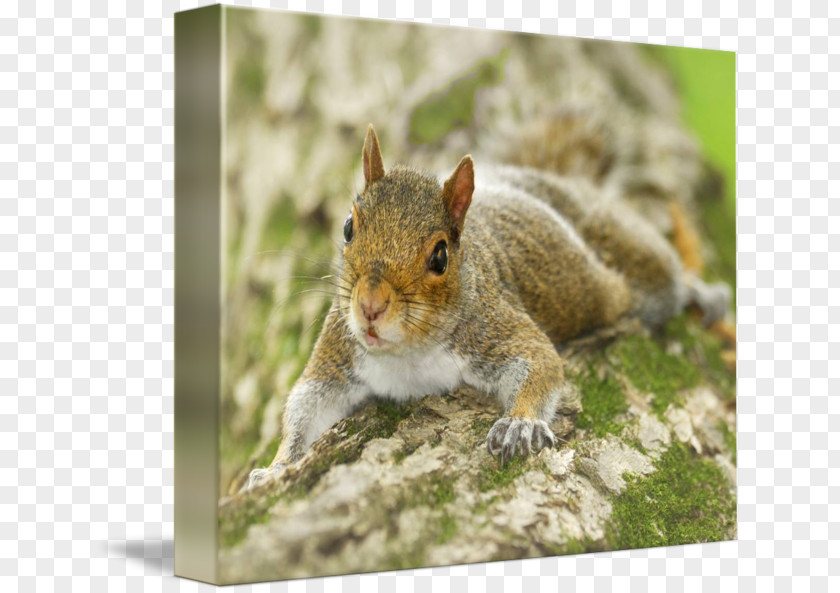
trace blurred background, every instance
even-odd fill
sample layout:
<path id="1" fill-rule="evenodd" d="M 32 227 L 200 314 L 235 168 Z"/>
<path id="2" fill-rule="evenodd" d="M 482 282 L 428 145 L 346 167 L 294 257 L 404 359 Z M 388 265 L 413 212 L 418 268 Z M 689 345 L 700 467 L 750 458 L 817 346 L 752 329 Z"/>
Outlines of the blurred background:
<path id="1" fill-rule="evenodd" d="M 482 163 L 511 161 L 510 147 L 546 113 L 583 113 L 611 155 L 611 173 L 602 183 L 634 201 L 666 234 L 670 229 L 661 204 L 675 201 L 685 206 L 704 235 L 705 276 L 735 283 L 735 57 L 732 53 L 329 17 L 227 7 L 225 44 L 226 135 L 224 140 L 225 234 L 220 488 L 224 494 L 232 480 L 254 466 L 265 466 L 276 453 L 284 398 L 306 362 L 330 302 L 329 285 L 304 278 L 328 275 L 352 197 L 362 188 L 361 149 L 368 122 L 376 126 L 387 170 L 394 163 L 408 163 L 437 172 L 450 172 L 463 154 L 473 153 L 479 175 Z"/>

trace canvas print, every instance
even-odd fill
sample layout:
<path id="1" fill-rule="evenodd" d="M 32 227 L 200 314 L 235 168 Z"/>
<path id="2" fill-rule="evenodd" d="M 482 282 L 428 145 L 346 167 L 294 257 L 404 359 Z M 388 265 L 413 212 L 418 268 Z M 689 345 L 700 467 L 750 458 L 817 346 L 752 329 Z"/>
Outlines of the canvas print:
<path id="1" fill-rule="evenodd" d="M 201 227 L 218 234 L 217 315 L 206 325 L 218 333 L 215 362 L 206 367 L 213 380 L 214 479 L 213 575 L 205 580 L 233 583 L 479 562 L 733 539 L 735 533 L 735 270 L 734 53 L 218 7 L 218 170 L 217 206 L 218 227 Z"/>

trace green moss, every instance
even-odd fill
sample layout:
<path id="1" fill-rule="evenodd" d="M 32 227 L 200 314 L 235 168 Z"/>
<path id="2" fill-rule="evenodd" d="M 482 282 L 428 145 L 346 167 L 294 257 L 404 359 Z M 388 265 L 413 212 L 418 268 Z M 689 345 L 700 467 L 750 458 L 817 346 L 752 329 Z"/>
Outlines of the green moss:
<path id="1" fill-rule="evenodd" d="M 415 408 L 412 404 L 405 404 L 401 405 L 387 400 L 378 400 L 373 403 L 369 413 L 360 418 L 351 418 L 346 421 L 344 433 L 348 437 L 362 435 L 362 443 L 378 438 L 389 438 L 395 433 L 401 421 L 409 417 Z"/>
<path id="2" fill-rule="evenodd" d="M 641 441 L 637 438 L 632 438 L 625 440 L 626 445 L 627 444 L 641 453 L 645 455 L 648 455 L 648 450 L 642 445 Z"/>
<path id="3" fill-rule="evenodd" d="M 394 463 L 398 465 L 402 463 L 403 460 L 409 456 L 418 449 L 421 443 L 416 443 L 408 446 L 408 443 L 393 453 L 393 457 Z"/>
<path id="4" fill-rule="evenodd" d="M 498 501 L 500 497 L 497 495 L 493 495 L 479 502 L 474 508 L 474 513 L 483 513 L 489 509 L 494 503 Z"/>
<path id="5" fill-rule="evenodd" d="M 588 537 L 578 540 L 569 540 L 562 544 L 558 545 L 543 545 L 546 555 L 560 556 L 565 555 L 574 555 L 601 551 L 604 546 L 598 545 Z"/>
<path id="6" fill-rule="evenodd" d="M 451 540 L 457 532 L 458 525 L 456 519 L 442 508 L 455 500 L 455 486 L 456 477 L 442 473 L 434 473 L 420 478 L 411 484 L 398 500 L 384 509 L 388 516 L 399 516 L 405 509 L 423 506 L 436 512 L 419 527 L 423 535 L 417 541 L 417 545 L 399 550 L 389 546 L 391 551 L 385 560 L 383 569 L 400 569 L 417 567 L 424 564 L 428 548 L 433 544 L 442 544 Z M 398 534 L 395 524 L 391 523 L 388 530 L 388 538 L 393 541 Z"/>
<path id="7" fill-rule="evenodd" d="M 455 477 L 441 473 L 436 473 L 421 478 L 412 483 L 409 489 L 398 503 L 398 508 L 412 508 L 420 506 L 437 509 L 455 500 Z"/>
<path id="8" fill-rule="evenodd" d="M 572 380 L 579 386 L 581 393 L 582 411 L 577 415 L 576 426 L 581 429 L 590 430 L 596 437 L 604 437 L 607 433 L 618 434 L 623 427 L 625 423 L 614 421 L 616 417 L 626 412 L 629 407 L 621 384 L 611 375 L 607 373 L 603 379 L 592 369 L 586 372 L 571 376 Z"/>
<path id="9" fill-rule="evenodd" d="M 293 479 L 285 491 L 286 495 L 290 498 L 295 499 L 308 495 L 311 490 L 330 469 L 335 466 L 355 462 L 361 456 L 362 444 L 358 442 L 343 442 L 329 451 L 326 451 L 307 465 L 301 473 Z"/>
<path id="10" fill-rule="evenodd" d="M 267 522 L 270 517 L 269 509 L 281 500 L 292 500 L 305 496 L 331 467 L 344 463 L 349 463 L 358 459 L 362 448 L 342 446 L 335 449 L 329 454 L 323 456 L 306 467 L 304 471 L 292 479 L 288 487 L 268 492 L 263 497 L 255 496 L 247 497 L 237 503 L 221 509 L 219 516 L 219 534 L 222 545 L 226 547 L 233 546 L 243 539 L 251 525 Z M 261 465 L 267 465 L 269 460 Z"/>
<path id="11" fill-rule="evenodd" d="M 635 387 L 644 392 L 654 394 L 651 404 L 652 410 L 662 417 L 670 403 L 678 405 L 682 402 L 679 391 L 698 384 L 699 374 L 696 368 L 683 357 L 669 354 L 654 340 L 636 335 L 630 335 L 623 338 L 610 348 L 610 354 L 617 367 L 630 381 Z"/>
<path id="12" fill-rule="evenodd" d="M 715 387 L 720 394 L 727 400 L 735 400 L 736 375 L 727 365 L 722 357 L 723 345 L 719 338 L 688 318 L 685 313 L 671 320 L 666 328 L 666 338 L 679 341 L 683 351 L 683 356 L 694 365 L 706 382 Z"/>
<path id="13" fill-rule="evenodd" d="M 223 547 L 230 547 L 234 546 L 243 540 L 251 525 L 268 522 L 270 515 L 268 510 L 285 496 L 281 493 L 275 492 L 267 495 L 263 498 L 249 497 L 235 503 L 227 505 L 221 508 L 218 517 L 218 529 L 219 541 Z"/>
<path id="14" fill-rule="evenodd" d="M 736 503 L 721 469 L 713 462 L 698 457 L 684 445 L 680 443 L 671 447 L 657 462 L 657 471 L 646 477 L 633 478 L 627 475 L 628 487 L 614 499 L 611 522 L 607 530 L 607 541 L 612 549 L 641 548 L 725 540 L 731 536 L 736 520 Z"/>
<path id="15" fill-rule="evenodd" d="M 444 513 L 441 518 L 438 527 L 438 534 L 436 540 L 436 544 L 443 544 L 451 540 L 457 532 L 458 526 L 456 519 L 447 513 Z"/>
<path id="16" fill-rule="evenodd" d="M 400 550 L 390 550 L 382 561 L 382 565 L 380 569 L 384 571 L 393 570 L 401 570 L 420 567 L 425 565 L 429 543 L 429 539 L 424 538 L 418 545 Z"/>
<path id="17" fill-rule="evenodd" d="M 478 487 L 479 491 L 484 492 L 501 489 L 510 485 L 517 477 L 521 475 L 530 467 L 527 459 L 522 457 L 515 457 L 504 466 L 495 460 L 490 461 L 489 463 L 481 467 L 478 482 Z"/>
<path id="18" fill-rule="evenodd" d="M 508 55 L 508 50 L 504 49 L 496 55 L 479 60 L 468 72 L 443 89 L 431 94 L 414 107 L 410 121 L 410 140 L 417 144 L 433 143 L 442 139 L 453 130 L 468 126 L 472 122 L 476 94 L 480 88 L 497 84 L 504 79 L 504 68 Z"/>
<path id="19" fill-rule="evenodd" d="M 387 400 L 377 401 L 370 429 L 366 431 L 366 436 L 368 440 L 376 438 L 390 438 L 396 431 L 400 422 L 410 416 L 414 408 L 409 404 L 403 405 Z"/>
<path id="20" fill-rule="evenodd" d="M 724 442 L 726 447 L 730 452 L 732 454 L 733 462 L 737 464 L 737 443 L 735 434 L 730 430 L 728 424 L 723 420 L 719 420 L 718 426 L 723 436 Z"/>
<path id="21" fill-rule="evenodd" d="M 475 418 L 471 423 L 471 429 L 476 438 L 483 442 L 486 438 L 488 433 L 497 420 L 494 418 Z"/>

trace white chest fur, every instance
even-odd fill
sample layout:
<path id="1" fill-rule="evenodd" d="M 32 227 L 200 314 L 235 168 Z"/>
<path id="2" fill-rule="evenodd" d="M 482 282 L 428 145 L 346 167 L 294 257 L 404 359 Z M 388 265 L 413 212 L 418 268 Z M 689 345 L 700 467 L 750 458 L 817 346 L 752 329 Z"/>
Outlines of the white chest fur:
<path id="1" fill-rule="evenodd" d="M 357 367 L 356 376 L 368 386 L 375 395 L 400 401 L 404 401 L 431 394 L 440 394 L 455 389 L 463 380 L 463 373 L 467 366 L 466 361 L 453 353 L 448 352 L 438 345 L 424 351 L 407 353 L 403 355 L 367 354 Z"/>

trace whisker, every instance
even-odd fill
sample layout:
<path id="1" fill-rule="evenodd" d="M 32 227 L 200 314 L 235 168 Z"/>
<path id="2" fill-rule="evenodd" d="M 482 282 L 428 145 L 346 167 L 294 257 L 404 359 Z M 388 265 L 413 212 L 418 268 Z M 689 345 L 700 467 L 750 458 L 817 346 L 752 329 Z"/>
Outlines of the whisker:
<path id="1" fill-rule="evenodd" d="M 317 279 L 318 280 L 305 280 L 298 283 L 298 284 L 303 285 L 311 285 L 323 282 L 328 285 L 332 286 L 338 290 L 342 291 L 348 295 L 352 293 L 352 289 L 341 285 Z"/>
<path id="2" fill-rule="evenodd" d="M 406 299 L 400 299 L 400 302 L 411 304 L 418 310 L 432 312 L 440 316 L 456 319 L 465 323 L 469 323 L 468 320 L 454 313 L 450 312 L 426 302 L 414 301 Z"/>
<path id="3" fill-rule="evenodd" d="M 334 298 L 349 298 L 347 295 L 319 289 L 307 289 L 305 290 L 297 291 L 290 294 L 285 298 L 274 304 L 266 322 L 266 333 L 271 325 L 277 312 L 286 305 L 290 303 L 294 298 L 302 294 L 311 293 L 319 293 Z"/>
<path id="4" fill-rule="evenodd" d="M 443 334 L 449 337 L 455 337 L 455 332 L 434 324 L 427 320 L 416 317 L 409 314 L 405 315 L 406 320 L 410 319 L 415 322 L 424 323 L 429 326 L 437 330 Z M 427 335 L 432 338 L 431 332 L 426 329 L 420 328 Z"/>
<path id="5" fill-rule="evenodd" d="M 320 276 L 316 276 L 301 274 L 303 275 L 296 275 L 290 276 L 290 278 L 299 279 L 307 279 L 323 281 L 328 282 L 333 281 L 340 282 L 344 279 L 332 274 Z"/>
<path id="6" fill-rule="evenodd" d="M 321 315 L 315 317 L 311 323 L 301 332 L 301 335 L 305 335 L 313 328 L 316 323 L 320 321 L 324 321 L 330 313 L 330 311 L 328 311 Z"/>
<path id="7" fill-rule="evenodd" d="M 292 297 L 307 293 L 319 293 L 331 296 L 335 296 L 336 293 L 327 290 L 319 289 L 307 289 L 295 292 L 288 296 Z"/>
<path id="8" fill-rule="evenodd" d="M 265 255 L 284 255 L 298 258 L 318 266 L 325 268 L 330 271 L 336 272 L 340 272 L 340 270 L 335 262 L 330 260 L 317 260 L 305 255 L 305 252 L 292 249 L 273 250 L 267 250 L 256 252 L 247 257 L 242 261 L 249 262 L 255 257 Z"/>
<path id="9" fill-rule="evenodd" d="M 419 311 L 424 311 L 434 313 L 445 318 L 456 319 L 465 323 L 469 323 L 468 320 L 453 313 L 438 309 L 433 307 L 425 308 L 421 306 L 417 306 L 415 303 L 414 307 Z"/>

